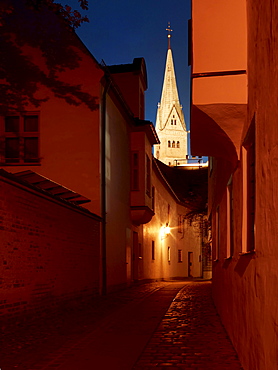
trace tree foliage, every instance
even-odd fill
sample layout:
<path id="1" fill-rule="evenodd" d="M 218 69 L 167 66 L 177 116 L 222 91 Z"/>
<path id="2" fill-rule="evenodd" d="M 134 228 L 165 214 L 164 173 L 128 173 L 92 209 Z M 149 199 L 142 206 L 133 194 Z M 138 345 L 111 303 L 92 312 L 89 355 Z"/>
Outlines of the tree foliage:
<path id="1" fill-rule="evenodd" d="M 95 98 L 88 93 L 82 91 L 81 86 L 71 84 L 61 81 L 59 74 L 67 70 L 72 70 L 78 67 L 80 62 L 80 56 L 74 47 L 81 47 L 74 30 L 84 22 L 88 21 L 87 17 L 82 16 L 80 12 L 69 7 L 56 3 L 52 0 L 2 0 L 0 12 L 0 114 L 4 116 L 7 112 L 23 110 L 29 103 L 38 108 L 42 102 L 46 101 L 47 97 L 39 97 L 37 93 L 39 85 L 51 89 L 55 96 L 65 100 L 70 104 L 78 105 L 84 103 L 93 111 L 96 107 Z M 22 50 L 27 47 L 32 48 L 40 51 L 43 63 L 37 63 L 33 60 Z M 85 0 L 79 0 L 81 9 L 87 9 L 89 3 Z"/>
<path id="2" fill-rule="evenodd" d="M 58 3 L 53 0 L 27 0 L 26 3 L 28 6 L 38 11 L 43 10 L 46 5 L 50 9 L 55 13 L 63 18 L 65 22 L 67 22 L 70 26 L 74 28 L 78 28 L 83 22 L 87 22 L 89 21 L 87 16 L 82 16 L 78 10 L 73 9 L 67 5 L 64 6 Z M 88 0 L 78 0 L 80 6 L 82 10 L 88 10 Z"/>

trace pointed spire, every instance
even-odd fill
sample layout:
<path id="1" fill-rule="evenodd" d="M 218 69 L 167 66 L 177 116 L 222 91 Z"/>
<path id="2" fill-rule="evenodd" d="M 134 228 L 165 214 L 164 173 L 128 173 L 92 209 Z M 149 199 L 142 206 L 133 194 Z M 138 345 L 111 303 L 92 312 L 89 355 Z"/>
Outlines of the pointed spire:
<path id="1" fill-rule="evenodd" d="M 168 31 L 168 49 L 171 49 L 170 38 L 171 40 L 171 32 L 173 32 L 172 28 L 171 30 L 170 22 L 168 22 L 168 28 L 167 26 L 166 31 Z"/>
<path id="2" fill-rule="evenodd" d="M 158 104 L 156 122 L 156 130 L 160 141 L 159 145 L 155 146 L 155 157 L 167 165 L 174 165 L 175 161 L 180 160 L 185 160 L 188 153 L 187 134 L 186 125 L 182 108 L 179 99 L 172 52 L 170 42 L 172 29 L 171 29 L 169 21 L 166 31 L 168 31 L 168 46 L 163 84 L 160 103 Z"/>
<path id="3" fill-rule="evenodd" d="M 160 103 L 159 108 L 157 112 L 157 116 L 156 127 L 162 130 L 165 126 L 170 113 L 174 105 L 177 110 L 182 118 L 183 116 L 182 108 L 179 99 L 175 73 L 173 58 L 172 51 L 170 47 L 170 41 L 171 35 L 170 33 L 172 30 L 169 23 L 167 30 L 169 32 L 168 37 L 168 47 L 166 61 L 165 71 Z"/>

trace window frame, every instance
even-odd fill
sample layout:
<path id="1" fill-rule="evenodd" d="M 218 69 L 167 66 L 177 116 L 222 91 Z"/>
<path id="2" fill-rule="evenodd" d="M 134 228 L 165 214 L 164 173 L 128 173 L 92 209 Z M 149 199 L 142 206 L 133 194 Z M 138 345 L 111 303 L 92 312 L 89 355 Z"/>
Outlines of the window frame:
<path id="1" fill-rule="evenodd" d="M 131 173 L 131 191 L 139 191 L 140 188 L 139 183 L 139 151 L 132 151 L 131 155 L 132 159 L 131 160 L 132 164 Z M 135 159 L 136 157 L 136 161 Z"/>
<path id="2" fill-rule="evenodd" d="M 234 243 L 233 239 L 234 233 L 234 222 L 233 207 L 234 209 L 233 202 L 233 180 L 232 176 L 231 176 L 227 185 L 226 190 L 226 198 L 227 204 L 226 202 L 227 212 L 227 247 L 226 258 L 228 259 L 233 257 L 234 253 Z"/>
<path id="3" fill-rule="evenodd" d="M 151 249 L 151 253 L 152 261 L 156 260 L 155 259 L 155 242 L 156 241 L 152 240 Z"/>
<path id="4" fill-rule="evenodd" d="M 180 214 L 178 216 L 178 233 L 184 234 L 184 216 Z"/>
<path id="5" fill-rule="evenodd" d="M 178 263 L 182 263 L 183 262 L 183 258 L 182 251 L 183 253 L 182 249 L 178 249 Z"/>
<path id="6" fill-rule="evenodd" d="M 215 262 L 219 260 L 220 252 L 220 207 L 219 204 L 216 208 L 215 217 L 215 258 L 214 260 Z"/>
<path id="7" fill-rule="evenodd" d="M 0 164 L 3 166 L 33 166 L 40 165 L 41 160 L 40 155 L 40 116 L 39 112 L 35 111 L 30 111 L 26 112 L 20 112 L 8 114 L 0 117 L 0 135 L 1 145 L 2 149 L 0 159 Z M 18 140 L 18 157 L 7 157 L 7 144 L 8 140 Z M 19 117 L 18 127 L 18 131 L 6 131 L 6 123 L 8 117 Z M 37 130 L 29 131 L 25 130 L 25 117 L 33 117 L 31 116 L 37 117 Z M 36 139 L 36 156 L 32 155 L 32 151 L 27 150 L 27 139 Z M 31 156 L 28 160 L 28 154 L 30 155 L 31 152 Z"/>
<path id="8" fill-rule="evenodd" d="M 151 161 L 148 155 L 146 153 L 146 193 L 150 198 L 151 196 Z"/>
<path id="9" fill-rule="evenodd" d="M 243 218 L 242 223 L 242 250 L 241 254 L 251 253 L 255 252 L 255 225 L 256 199 L 256 152 L 255 129 L 255 116 L 254 116 L 248 130 L 242 145 L 241 157 L 242 159 L 242 185 L 243 189 L 242 194 L 243 200 L 242 215 Z"/>

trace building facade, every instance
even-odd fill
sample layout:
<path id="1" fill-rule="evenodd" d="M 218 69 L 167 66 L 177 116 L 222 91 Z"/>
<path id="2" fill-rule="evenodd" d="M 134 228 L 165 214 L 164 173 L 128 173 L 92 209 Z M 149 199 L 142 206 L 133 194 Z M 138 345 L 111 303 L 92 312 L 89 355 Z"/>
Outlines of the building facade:
<path id="1" fill-rule="evenodd" d="M 256 0 L 218 1 L 193 0 L 192 5 L 192 31 L 193 53 L 192 78 L 191 143 L 192 152 L 198 155 L 210 155 L 209 176 L 209 217 L 212 227 L 213 265 L 213 293 L 216 306 L 245 370 L 266 370 L 278 367 L 277 325 L 278 321 L 277 306 L 277 237 L 276 227 L 278 218 L 277 165 L 277 144 L 278 140 L 277 121 L 277 8 L 274 1 L 262 3 Z"/>

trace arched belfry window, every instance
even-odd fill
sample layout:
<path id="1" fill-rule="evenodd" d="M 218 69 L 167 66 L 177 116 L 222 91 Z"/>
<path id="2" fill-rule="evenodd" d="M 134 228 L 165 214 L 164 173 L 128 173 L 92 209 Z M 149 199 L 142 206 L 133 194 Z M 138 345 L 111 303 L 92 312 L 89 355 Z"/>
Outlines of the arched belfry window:
<path id="1" fill-rule="evenodd" d="M 181 142 L 177 141 L 177 148 L 180 148 L 180 143 Z"/>
<path id="2" fill-rule="evenodd" d="M 172 148 L 175 148 L 175 141 L 173 141 L 172 144 Z"/>
<path id="3" fill-rule="evenodd" d="M 171 143 L 172 142 L 168 141 L 168 147 L 171 147 Z"/>

